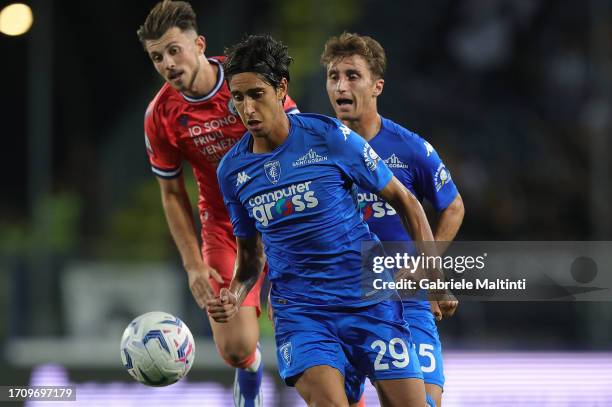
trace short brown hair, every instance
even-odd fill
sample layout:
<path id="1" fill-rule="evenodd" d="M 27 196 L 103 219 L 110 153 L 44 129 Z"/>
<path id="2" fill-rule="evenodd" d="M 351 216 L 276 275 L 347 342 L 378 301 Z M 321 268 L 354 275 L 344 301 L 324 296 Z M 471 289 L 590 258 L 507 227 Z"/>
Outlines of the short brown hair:
<path id="1" fill-rule="evenodd" d="M 326 43 L 321 58 L 321 63 L 326 67 L 333 59 L 357 55 L 362 56 L 366 61 L 373 75 L 378 78 L 383 78 L 385 73 L 387 64 L 385 52 L 382 46 L 375 40 L 368 36 L 362 36 L 357 34 L 344 32 L 338 37 L 331 37 Z"/>
<path id="2" fill-rule="evenodd" d="M 178 27 L 181 31 L 192 30 L 197 33 L 197 28 L 196 15 L 193 9 L 189 3 L 182 1 L 163 0 L 155 5 L 148 15 L 143 25 L 137 31 L 138 38 L 144 46 L 146 40 L 156 40 L 163 36 L 166 31 L 174 27 Z"/>

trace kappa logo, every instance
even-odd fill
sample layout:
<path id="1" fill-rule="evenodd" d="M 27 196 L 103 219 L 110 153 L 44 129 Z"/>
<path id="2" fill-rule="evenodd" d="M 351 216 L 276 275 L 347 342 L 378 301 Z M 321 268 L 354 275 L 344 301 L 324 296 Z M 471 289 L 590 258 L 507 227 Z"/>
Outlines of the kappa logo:
<path id="1" fill-rule="evenodd" d="M 292 165 L 293 167 L 297 167 L 309 164 L 312 164 L 320 162 L 325 161 L 327 160 L 327 156 L 324 156 L 320 155 L 312 149 L 310 149 L 306 154 L 294 161 Z"/>
<path id="2" fill-rule="evenodd" d="M 451 180 L 451 176 L 449 171 L 448 171 L 443 163 L 441 163 L 436 171 L 434 178 L 435 187 L 437 192 L 446 184 Z"/>
<path id="3" fill-rule="evenodd" d="M 395 153 L 383 161 L 386 163 L 389 168 L 409 168 L 409 166 L 401 161 L 396 155 Z"/>
<path id="4" fill-rule="evenodd" d="M 343 134 L 345 142 L 347 140 L 349 135 L 350 135 L 351 131 L 349 128 L 344 125 L 340 125 L 340 129 Z"/>
<path id="5" fill-rule="evenodd" d="M 273 184 L 277 184 L 280 179 L 281 175 L 281 166 L 280 161 L 276 160 L 274 161 L 266 162 L 264 165 L 264 171 L 269 181 Z"/>
<path id="6" fill-rule="evenodd" d="M 429 155 L 434 152 L 433 146 L 429 143 L 426 141 L 424 141 L 424 145 L 426 150 L 427 156 L 427 157 L 431 156 Z"/>
<path id="7" fill-rule="evenodd" d="M 288 367 L 290 366 L 291 362 L 292 349 L 292 345 L 291 342 L 287 342 L 285 343 L 279 347 L 279 351 L 283 360 Z"/>
<path id="8" fill-rule="evenodd" d="M 376 152 L 372 149 L 370 145 L 366 142 L 364 145 L 363 150 L 363 158 L 366 165 L 368 169 L 373 173 L 376 169 L 380 158 Z"/>
<path id="9" fill-rule="evenodd" d="M 251 179 L 251 177 L 245 172 L 247 171 L 241 171 L 243 172 L 239 172 L 237 176 L 236 186 L 242 185 L 242 184 Z"/>

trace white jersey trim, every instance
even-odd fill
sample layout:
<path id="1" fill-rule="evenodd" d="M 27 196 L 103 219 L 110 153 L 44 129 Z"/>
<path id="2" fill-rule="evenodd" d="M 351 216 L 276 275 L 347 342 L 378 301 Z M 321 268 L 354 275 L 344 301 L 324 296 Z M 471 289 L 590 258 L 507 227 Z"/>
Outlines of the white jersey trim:
<path id="1" fill-rule="evenodd" d="M 181 93 L 182 97 L 187 101 L 192 103 L 196 103 L 205 101 L 211 99 L 219 91 L 223 84 L 224 78 L 224 73 L 221 62 L 213 58 L 209 58 L 208 61 L 217 65 L 218 69 L 217 80 L 213 89 L 207 94 L 199 98 L 193 98 Z"/>
<path id="2" fill-rule="evenodd" d="M 159 168 L 152 166 L 151 167 L 153 173 L 158 176 L 164 178 L 174 178 L 180 174 L 182 170 L 182 166 L 181 164 L 178 168 L 168 171 L 163 170 Z"/>

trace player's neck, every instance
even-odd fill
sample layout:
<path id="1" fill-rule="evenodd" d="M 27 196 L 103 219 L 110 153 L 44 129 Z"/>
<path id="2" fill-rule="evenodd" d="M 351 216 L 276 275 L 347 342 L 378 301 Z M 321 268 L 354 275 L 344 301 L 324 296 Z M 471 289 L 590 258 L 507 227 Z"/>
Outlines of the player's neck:
<path id="1" fill-rule="evenodd" d="M 379 133 L 381 126 L 381 119 L 376 110 L 368 114 L 364 114 L 357 120 L 351 120 L 353 121 L 345 120 L 342 121 L 346 126 L 363 137 L 367 141 L 371 140 L 375 136 Z"/>
<path id="2" fill-rule="evenodd" d="M 268 153 L 274 150 L 284 143 L 289 135 L 290 125 L 289 121 L 283 110 L 283 118 L 277 126 L 269 134 L 256 137 L 253 135 L 253 153 Z"/>
<path id="3" fill-rule="evenodd" d="M 194 98 L 199 98 L 206 95 L 212 91 L 217 82 L 218 71 L 219 67 L 215 64 L 211 64 L 203 55 L 200 59 L 200 67 L 193 82 L 189 90 L 181 92 L 185 95 Z"/>

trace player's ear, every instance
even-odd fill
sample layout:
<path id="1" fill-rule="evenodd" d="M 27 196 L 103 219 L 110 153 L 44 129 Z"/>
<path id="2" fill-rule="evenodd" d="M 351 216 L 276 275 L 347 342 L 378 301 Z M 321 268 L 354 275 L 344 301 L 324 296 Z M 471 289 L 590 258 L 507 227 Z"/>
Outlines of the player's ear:
<path id="1" fill-rule="evenodd" d="M 382 93 L 384 86 L 384 79 L 380 78 L 380 79 L 375 80 L 374 85 L 374 89 L 373 96 L 377 97 Z"/>
<path id="2" fill-rule="evenodd" d="M 204 54 L 206 49 L 206 40 L 204 36 L 200 35 L 198 35 L 198 37 L 196 39 L 196 46 L 198 49 L 198 54 Z"/>
<path id="3" fill-rule="evenodd" d="M 282 78 L 276 90 L 278 100 L 284 101 L 286 96 L 287 96 L 288 90 L 288 82 L 286 78 Z"/>

